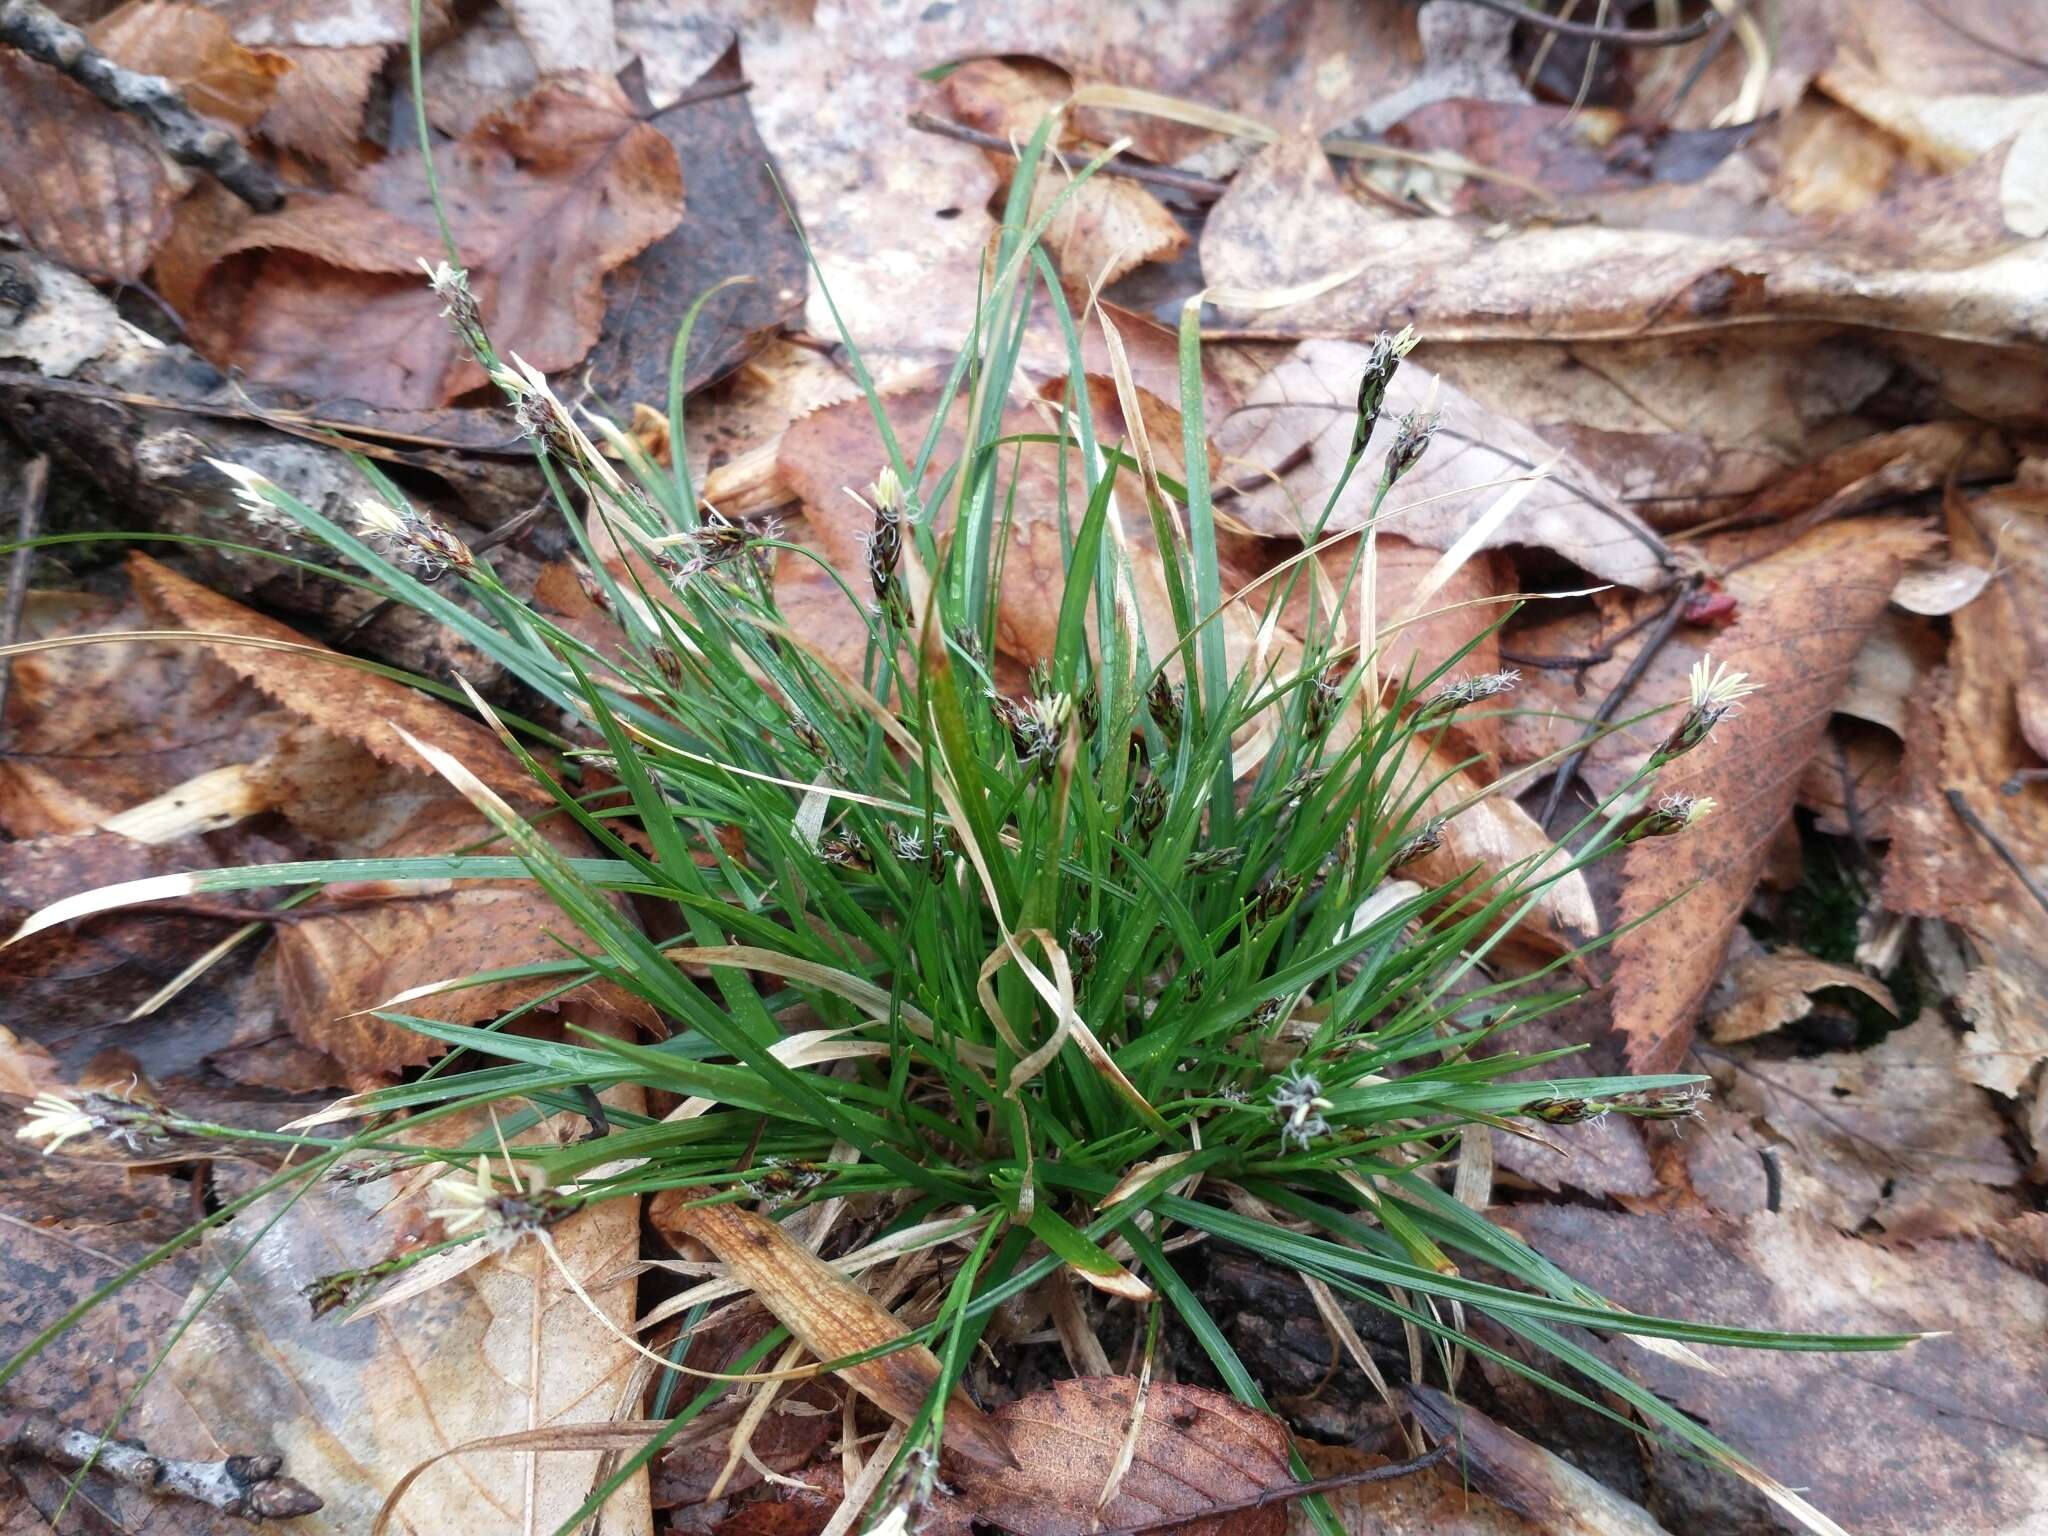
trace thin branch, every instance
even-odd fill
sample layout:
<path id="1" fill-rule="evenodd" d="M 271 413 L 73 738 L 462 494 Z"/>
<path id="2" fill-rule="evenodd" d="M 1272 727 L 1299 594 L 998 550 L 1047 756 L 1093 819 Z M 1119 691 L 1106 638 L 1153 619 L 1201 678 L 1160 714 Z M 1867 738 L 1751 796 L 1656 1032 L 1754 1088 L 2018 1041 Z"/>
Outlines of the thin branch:
<path id="1" fill-rule="evenodd" d="M 0 610 L 0 648 L 10 647 L 19 637 L 35 551 L 31 544 L 37 534 L 46 491 L 49 460 L 39 456 L 26 466 L 22 479 L 22 500 L 17 533 L 18 546 L 11 557 L 4 601 L 4 610 Z M 0 721 L 4 721 L 5 705 L 11 683 L 12 655 L 0 657 Z"/>
<path id="2" fill-rule="evenodd" d="M 88 1466 L 129 1487 L 200 1502 L 222 1512 L 255 1521 L 291 1519 L 321 1510 L 324 1502 L 302 1484 L 282 1474 L 283 1459 L 277 1455 L 237 1456 L 206 1462 L 157 1457 L 134 1443 L 104 1439 L 93 1431 L 68 1426 L 47 1415 L 32 1413 L 0 1413 L 0 1453 L 34 1456 L 69 1469 Z"/>
<path id="3" fill-rule="evenodd" d="M 1696 581 L 1690 577 L 1675 594 L 1616 685 L 1601 702 L 1582 739 L 1584 743 L 1559 765 L 1549 796 L 1538 821 L 1546 830 L 1576 777 L 1594 737 L 1626 698 L 1675 629 Z"/>
<path id="4" fill-rule="evenodd" d="M 35 0 L 0 0 L 0 41 L 71 77 L 107 106 L 137 117 L 152 131 L 165 151 L 178 162 L 209 173 L 231 192 L 258 212 L 272 212 L 282 206 L 285 196 L 274 174 L 250 155 L 230 128 L 193 110 L 168 80 L 123 68 L 91 46 L 84 33 Z"/>
<path id="5" fill-rule="evenodd" d="M 1099 173 L 1168 188 L 1200 201 L 1216 201 L 1226 190 L 1224 183 L 1188 173 L 1147 164 L 1119 155 L 1099 167 Z M 923 111 L 909 114 L 908 124 L 916 130 L 955 140 L 994 152 L 1016 156 L 1017 147 L 1005 139 Z"/>
<path id="6" fill-rule="evenodd" d="M 1283 1502 L 1360 1485 L 1395 1480 L 1425 1470 L 1446 1459 L 1454 1445 L 1448 1439 L 1419 1457 L 1385 1466 L 1267 1490 L 1253 1498 L 1213 1506 L 1195 1513 L 1178 1515 L 1133 1526 L 1102 1530 L 1097 1536 L 1147 1536 L 1208 1522 L 1224 1516 L 1267 1508 Z"/>
<path id="7" fill-rule="evenodd" d="M 1957 816 L 1974 832 L 1984 840 L 1998 858 L 2007 866 L 2041 908 L 2048 912 L 2048 894 L 2026 868 L 1969 804 L 1960 790 L 1949 788 L 1944 791 L 1945 796 Z"/>
<path id="8" fill-rule="evenodd" d="M 1463 0 L 1561 36 L 1622 47 L 1668 47 L 1686 44 L 1711 33 L 1720 22 L 1719 13 L 1709 12 L 1690 23 L 1670 28 L 1647 29 L 1615 28 L 1560 19 L 1509 0 Z"/>

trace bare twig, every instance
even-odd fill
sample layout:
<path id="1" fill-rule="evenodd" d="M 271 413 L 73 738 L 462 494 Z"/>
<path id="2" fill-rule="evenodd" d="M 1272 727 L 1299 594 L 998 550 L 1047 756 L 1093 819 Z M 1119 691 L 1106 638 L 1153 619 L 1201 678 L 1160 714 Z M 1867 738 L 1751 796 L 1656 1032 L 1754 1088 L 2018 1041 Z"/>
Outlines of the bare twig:
<path id="1" fill-rule="evenodd" d="M 1615 686 L 1601 702 L 1582 739 L 1582 745 L 1560 764 L 1538 823 L 1546 830 L 1576 777 L 1594 737 L 1626 698 L 1675 629 L 1696 582 L 1689 577 L 1679 588 Z"/>
<path id="2" fill-rule="evenodd" d="M 1558 35 L 1621 47 L 1669 47 L 1689 43 L 1712 32 L 1719 23 L 1719 14 L 1711 12 L 1681 26 L 1653 29 L 1615 28 L 1566 20 L 1537 11 L 1511 0 L 1464 0 L 1469 4 L 1474 4 Z"/>
<path id="3" fill-rule="evenodd" d="M 35 0 L 0 0 L 0 41 L 70 76 L 109 107 L 131 114 L 147 125 L 172 159 L 212 174 L 222 185 L 258 212 L 272 212 L 283 205 L 283 192 L 271 170 L 252 159 L 230 128 L 193 110 L 168 80 L 123 68 L 92 47 L 85 35 Z"/>
<path id="4" fill-rule="evenodd" d="M 10 561 L 3 610 L 0 610 L 0 649 L 11 646 L 18 638 L 24 610 L 34 555 L 32 543 L 37 534 L 47 486 L 48 457 L 38 457 L 27 465 L 22 478 L 22 502 L 18 524 L 18 545 Z M 4 721 L 5 705 L 11 681 L 12 656 L 0 657 L 0 721 Z"/>
<path id="5" fill-rule="evenodd" d="M 1178 1515 L 1133 1526 L 1102 1530 L 1097 1536 L 1145 1536 L 1209 1522 L 1221 1516 L 1267 1508 L 1280 1503 L 1349 1487 L 1400 1479 L 1438 1464 L 1450 1454 L 1454 1443 L 1446 1440 L 1421 1456 L 1375 1468 L 1272 1489 L 1249 1499 L 1212 1506 L 1197 1513 Z"/>
<path id="6" fill-rule="evenodd" d="M 2048 911 L 2048 894 L 2026 868 L 1969 804 L 1960 789 L 1950 788 L 1944 791 L 1945 796 L 1957 816 L 1990 847 L 1993 852 L 2012 872 L 2043 911 Z"/>
<path id="7" fill-rule="evenodd" d="M 1173 169 L 1149 165 L 1118 155 L 1100 167 L 1099 174 L 1110 175 L 1172 189 L 1199 201 L 1213 201 L 1221 197 L 1226 188 L 1224 183 Z M 923 111 L 910 113 L 908 123 L 916 130 L 952 139 L 997 153 L 1016 155 L 1017 147 L 1005 139 Z"/>
<path id="8" fill-rule="evenodd" d="M 282 1474 L 283 1459 L 277 1455 L 237 1456 L 206 1462 L 157 1457 L 137 1444 L 103 1438 L 92 1431 L 68 1426 L 49 1416 L 31 1413 L 0 1413 L 0 1453 L 34 1456 L 66 1468 L 91 1467 L 128 1486 L 200 1502 L 222 1512 L 255 1521 L 291 1519 L 321 1510 L 324 1502 L 302 1484 Z"/>

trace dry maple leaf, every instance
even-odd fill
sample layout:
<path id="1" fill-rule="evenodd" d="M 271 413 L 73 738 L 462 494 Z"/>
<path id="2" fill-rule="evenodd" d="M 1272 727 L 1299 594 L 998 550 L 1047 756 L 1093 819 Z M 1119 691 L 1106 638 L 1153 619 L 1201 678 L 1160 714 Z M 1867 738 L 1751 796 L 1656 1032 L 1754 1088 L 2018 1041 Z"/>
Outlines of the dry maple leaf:
<path id="1" fill-rule="evenodd" d="M 446 404 L 484 382 L 440 316 L 441 302 L 420 279 L 419 262 L 443 254 L 419 156 L 404 154 L 368 167 L 332 196 L 301 194 L 282 213 L 250 219 L 218 241 L 181 281 L 192 289 L 192 331 L 211 352 L 260 378 L 319 396 L 352 397 L 383 406 L 423 408 Z M 487 122 L 435 155 L 441 190 L 451 225 L 496 346 L 547 372 L 572 366 L 595 344 L 603 317 L 603 276 L 675 227 L 682 215 L 683 188 L 675 151 L 661 133 L 640 121 L 616 85 L 606 79 L 547 82 L 513 112 Z"/>
<path id="2" fill-rule="evenodd" d="M 1727 573 L 1728 586 L 1739 596 L 1741 618 L 1712 642 L 1714 658 L 1747 674 L 1761 689 L 1713 740 L 1681 758 L 1657 779 L 1660 792 L 1711 796 L 1720 808 L 1705 823 L 1678 837 L 1645 839 L 1625 854 L 1621 922 L 1660 914 L 1625 933 L 1616 943 L 1614 1027 L 1627 1038 L 1629 1062 L 1639 1070 L 1669 1070 L 1684 1054 L 1701 1003 L 1718 972 L 1725 947 L 1762 865 L 1768 843 L 1790 813 L 1799 780 L 1818 743 L 1865 634 L 1882 611 L 1902 569 L 1932 546 L 1933 534 L 1911 521 L 1863 519 L 1824 524 L 1789 546 Z"/>
<path id="3" fill-rule="evenodd" d="M 634 1196 L 595 1201 L 547 1229 L 555 1251 L 611 1324 L 592 1315 L 535 1241 L 501 1252 L 452 1250 L 478 1262 L 420 1295 L 360 1320 L 309 1319 L 305 1286 L 338 1272 L 377 1262 L 419 1238 L 433 1194 L 421 1188 L 402 1199 L 390 1181 L 367 1185 L 318 1184 L 288 1208 L 263 1204 L 207 1242 L 204 1262 L 217 1274 L 254 1240 L 260 1245 L 204 1310 L 137 1408 L 136 1433 L 154 1447 L 175 1453 L 189 1441 L 195 1416 L 225 1441 L 275 1448 L 322 1494 L 327 1507 L 293 1526 L 309 1536 L 365 1536 L 400 1477 L 434 1457 L 491 1435 L 604 1424 L 613 1417 L 637 1357 L 616 1332 L 635 1316 L 632 1268 L 640 1249 L 640 1202 Z M 582 1503 L 600 1474 L 598 1451 L 529 1456 L 500 1451 L 444 1455 L 407 1487 L 387 1531 L 495 1536 L 552 1531 Z M 606 1530 L 649 1530 L 645 1479 L 635 1475 L 605 1509 Z M 642 1109 L 638 1088 L 606 1090 L 606 1101 L 633 1114 Z M 435 1127 L 454 1141 L 492 1128 L 486 1119 Z M 617 1026 L 587 1014 L 579 1022 L 600 1031 Z M 570 1118 L 557 1135 L 576 1135 L 582 1122 Z"/>
<path id="4" fill-rule="evenodd" d="M 1781 1171 L 1781 1209 L 1803 1212 L 1843 1230 L 1855 1230 L 1874 1217 L 1894 1241 L 1975 1231 L 1986 1214 L 2017 1214 L 2018 1199 L 1996 1193 L 2018 1184 L 2022 1172 L 2009 1144 L 2006 1123 L 1987 1092 L 1962 1078 L 1958 1032 L 1932 1012 L 1868 1049 L 1780 1059 L 1748 1052 L 1728 1052 L 1735 1078 L 1724 1099 L 1727 1110 L 1755 1116 L 1785 1143 L 1771 1151 Z M 1718 1115 L 1685 1141 L 1683 1152 L 1693 1186 L 1715 1209 L 1741 1215 L 1764 1209 L 1767 1190 L 1756 1146 L 1722 1147 L 1728 1122 Z"/>

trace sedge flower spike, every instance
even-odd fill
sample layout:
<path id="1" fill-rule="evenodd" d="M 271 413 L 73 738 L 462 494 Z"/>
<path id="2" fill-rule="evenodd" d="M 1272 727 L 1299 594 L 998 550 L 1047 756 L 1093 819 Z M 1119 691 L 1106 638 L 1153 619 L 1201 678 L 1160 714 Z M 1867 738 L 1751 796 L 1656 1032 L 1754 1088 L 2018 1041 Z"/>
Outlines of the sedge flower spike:
<path id="1" fill-rule="evenodd" d="M 40 1148 L 43 1155 L 55 1154 L 67 1141 L 90 1134 L 101 1127 L 102 1120 L 62 1094 L 44 1092 L 36 1095 L 29 1106 L 24 1124 L 16 1130 L 17 1139 L 47 1143 Z"/>
<path id="2" fill-rule="evenodd" d="M 367 497 L 356 502 L 357 527 L 366 539 L 380 544 L 418 570 L 424 580 L 432 583 L 451 570 L 466 574 L 476 568 L 475 556 L 466 544 L 435 522 L 409 508 L 396 509 Z"/>
<path id="3" fill-rule="evenodd" d="M 1425 454 L 1441 423 L 1442 413 L 1438 410 L 1417 410 L 1403 416 L 1398 433 L 1386 457 L 1383 474 L 1384 485 L 1390 487 L 1412 471 Z"/>
<path id="4" fill-rule="evenodd" d="M 1321 1096 L 1320 1080 L 1296 1066 L 1274 1082 L 1270 1101 L 1281 1122 L 1281 1140 L 1284 1148 L 1290 1142 L 1297 1143 L 1305 1152 L 1313 1139 L 1329 1134 L 1330 1127 L 1322 1112 L 1333 1107 L 1331 1101 Z"/>
<path id="5" fill-rule="evenodd" d="M 1759 691 L 1760 687 L 1747 681 L 1747 674 L 1713 663 L 1710 657 L 1703 656 L 1691 670 L 1687 712 L 1657 754 L 1656 762 L 1668 761 L 1694 749 L 1710 738 L 1714 729 L 1724 718 L 1737 711 L 1741 700 Z"/>
<path id="6" fill-rule="evenodd" d="M 421 257 L 419 263 L 433 292 L 443 303 L 442 316 L 449 321 L 459 340 L 481 366 L 491 367 L 491 349 L 483 326 L 479 304 L 469 284 L 469 272 L 444 260 L 431 265 Z"/>
<path id="7" fill-rule="evenodd" d="M 1361 374 L 1355 407 L 1356 417 L 1351 452 L 1353 460 L 1363 456 L 1375 425 L 1384 405 L 1388 389 L 1401 361 L 1416 345 L 1418 338 L 1410 325 L 1397 334 L 1380 333 L 1372 346 Z"/>
<path id="8" fill-rule="evenodd" d="M 1634 842 L 1644 838 L 1676 835 L 1693 827 L 1713 813 L 1718 804 L 1711 796 L 1695 796 L 1681 792 L 1674 792 L 1661 797 L 1624 837 L 1623 842 Z"/>

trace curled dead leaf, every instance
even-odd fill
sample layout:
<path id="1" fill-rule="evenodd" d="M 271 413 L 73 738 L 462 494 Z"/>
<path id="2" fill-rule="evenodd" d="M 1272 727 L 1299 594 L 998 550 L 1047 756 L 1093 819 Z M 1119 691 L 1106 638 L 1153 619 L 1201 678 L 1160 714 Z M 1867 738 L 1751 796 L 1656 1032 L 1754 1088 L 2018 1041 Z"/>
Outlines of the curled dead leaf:
<path id="1" fill-rule="evenodd" d="M 1713 1041 L 1723 1044 L 1753 1038 L 1805 1017 L 1814 1006 L 1810 993 L 1836 987 L 1857 990 L 1896 1015 L 1897 1005 L 1884 983 L 1853 967 L 1830 963 L 1796 951 L 1784 951 L 1743 960 L 1733 967 L 1728 978 L 1735 996 L 1710 1014 L 1707 1027 Z"/>

